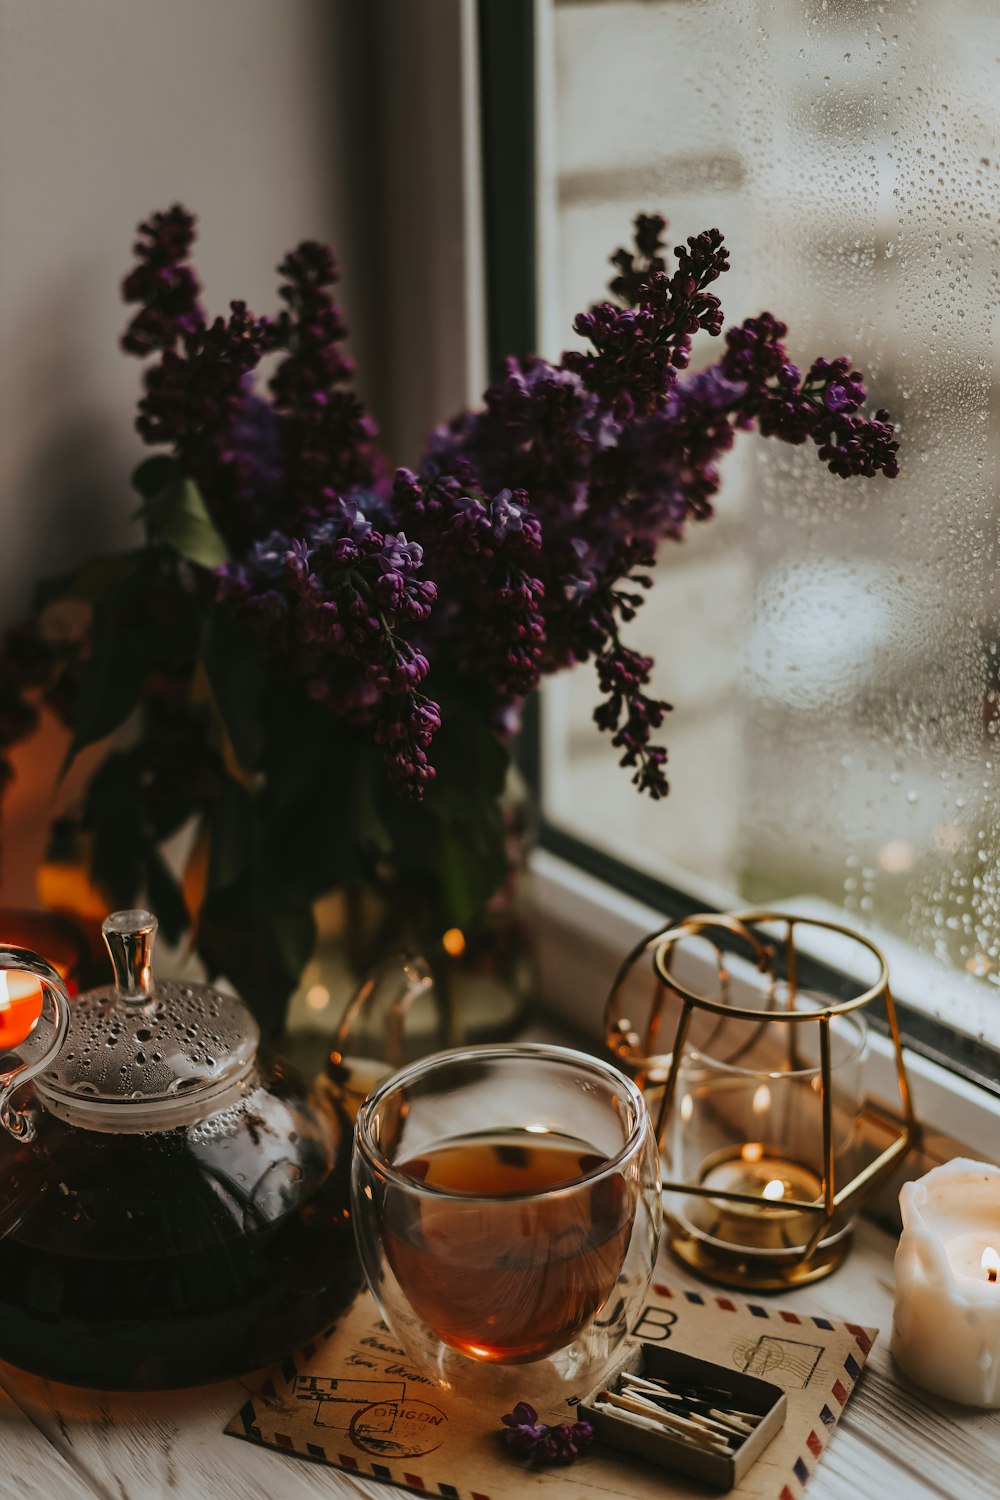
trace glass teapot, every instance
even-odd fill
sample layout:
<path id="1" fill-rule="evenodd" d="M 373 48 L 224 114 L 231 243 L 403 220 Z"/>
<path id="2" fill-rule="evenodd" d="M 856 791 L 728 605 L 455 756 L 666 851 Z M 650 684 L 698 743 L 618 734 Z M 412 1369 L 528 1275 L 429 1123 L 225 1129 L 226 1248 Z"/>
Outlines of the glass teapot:
<path id="1" fill-rule="evenodd" d="M 143 910 L 108 916 L 102 927 L 115 971 L 115 985 L 70 999 L 56 969 L 29 951 L 0 944 L 0 1358 L 47 1377 L 107 1389 L 165 1388 L 215 1380 L 274 1361 L 330 1324 L 362 1284 L 349 1217 L 351 1124 L 334 1100 L 320 1100 L 292 1070 L 263 1050 L 258 1025 L 240 1000 L 209 987 L 170 980 L 154 983 L 150 964 L 157 919 Z"/>

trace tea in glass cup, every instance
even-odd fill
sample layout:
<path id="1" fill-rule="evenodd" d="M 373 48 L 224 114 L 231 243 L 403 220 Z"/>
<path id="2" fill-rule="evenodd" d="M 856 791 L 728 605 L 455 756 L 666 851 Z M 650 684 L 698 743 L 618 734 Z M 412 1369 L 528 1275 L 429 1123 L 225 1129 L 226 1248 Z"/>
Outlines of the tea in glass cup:
<path id="1" fill-rule="evenodd" d="M 547 1362 L 568 1379 L 608 1359 L 638 1316 L 655 1257 L 660 1221 L 659 1160 L 641 1093 L 614 1067 L 567 1048 L 522 1046 L 470 1048 L 439 1054 L 397 1074 L 372 1093 L 358 1116 L 353 1191 L 355 1223 L 363 1264 L 385 1319 L 418 1364 L 448 1383 L 467 1362 L 501 1365 Z"/>

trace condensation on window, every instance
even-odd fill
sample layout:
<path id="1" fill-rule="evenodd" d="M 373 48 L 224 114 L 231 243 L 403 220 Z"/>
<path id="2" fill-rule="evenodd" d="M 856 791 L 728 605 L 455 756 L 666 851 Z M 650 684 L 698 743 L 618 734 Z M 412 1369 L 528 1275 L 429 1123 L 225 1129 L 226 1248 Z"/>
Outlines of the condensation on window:
<path id="1" fill-rule="evenodd" d="M 729 458 L 717 515 L 662 551 L 656 587 L 631 638 L 657 658 L 656 688 L 676 706 L 668 722 L 672 795 L 658 806 L 639 799 L 590 720 L 595 689 L 585 668 L 552 685 L 546 704 L 546 801 L 552 819 L 632 862 L 743 901 L 805 904 L 892 937 L 899 952 L 938 960 L 913 966 L 930 1007 L 973 1033 L 998 1027 L 1000 970 L 1000 616 L 998 612 L 998 400 L 1000 8 L 991 1 L 729 0 L 656 4 L 566 2 L 551 7 L 543 34 L 543 337 L 548 354 L 567 346 L 573 313 L 600 295 L 608 252 L 624 240 L 636 209 L 665 211 L 676 239 L 717 223 L 730 245 L 734 270 L 717 286 L 730 322 L 768 307 L 787 322 L 793 359 L 849 353 L 900 425 L 902 475 L 895 481 L 834 478 L 809 450 L 746 438 Z"/>

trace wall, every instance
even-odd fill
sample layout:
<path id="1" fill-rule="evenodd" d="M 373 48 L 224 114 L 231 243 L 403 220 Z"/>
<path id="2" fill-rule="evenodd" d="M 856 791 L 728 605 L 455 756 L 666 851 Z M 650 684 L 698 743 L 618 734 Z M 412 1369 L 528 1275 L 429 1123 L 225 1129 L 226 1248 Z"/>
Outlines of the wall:
<path id="1" fill-rule="evenodd" d="M 127 267 L 134 224 L 151 210 L 182 200 L 203 221 L 198 259 L 210 308 L 223 310 L 231 297 L 242 296 L 261 311 L 274 306 L 272 269 L 289 244 L 307 235 L 337 240 L 344 215 L 342 155 L 334 111 L 334 7 L 325 0 L 89 0 L 8 0 L 0 11 L 0 505 L 4 542 L 0 555 L 0 619 L 24 607 L 34 575 L 64 566 L 90 546 L 124 540 L 131 503 L 126 476 L 140 449 L 131 428 L 140 367 L 116 349 L 123 318 L 117 285 Z"/>

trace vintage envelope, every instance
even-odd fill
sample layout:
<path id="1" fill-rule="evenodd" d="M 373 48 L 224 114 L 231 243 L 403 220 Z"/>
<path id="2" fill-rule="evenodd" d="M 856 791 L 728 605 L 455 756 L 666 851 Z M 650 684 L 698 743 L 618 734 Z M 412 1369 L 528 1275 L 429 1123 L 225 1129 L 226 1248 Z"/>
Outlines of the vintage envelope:
<path id="1" fill-rule="evenodd" d="M 703 1500 L 711 1492 L 695 1481 L 597 1447 L 569 1467 L 535 1469 L 514 1458 L 504 1446 L 499 1416 L 510 1405 L 499 1399 L 495 1413 L 438 1388 L 413 1369 L 380 1320 L 374 1301 L 365 1293 L 331 1332 L 281 1363 L 226 1427 L 228 1434 L 446 1500 L 518 1500 L 527 1494 L 550 1500 Z M 634 1336 L 762 1377 L 785 1389 L 789 1405 L 785 1426 L 730 1495 L 758 1500 L 794 1500 L 801 1494 L 858 1379 L 878 1330 L 803 1314 L 765 1302 L 745 1302 L 707 1289 L 696 1293 L 657 1279 L 652 1285 Z M 572 1418 L 572 1404 L 539 1412 L 550 1423 Z"/>

